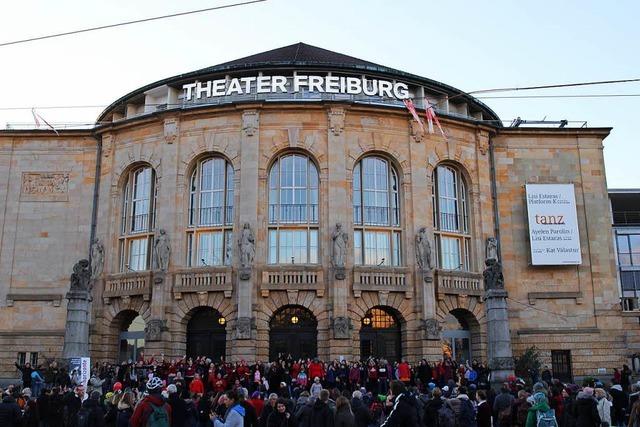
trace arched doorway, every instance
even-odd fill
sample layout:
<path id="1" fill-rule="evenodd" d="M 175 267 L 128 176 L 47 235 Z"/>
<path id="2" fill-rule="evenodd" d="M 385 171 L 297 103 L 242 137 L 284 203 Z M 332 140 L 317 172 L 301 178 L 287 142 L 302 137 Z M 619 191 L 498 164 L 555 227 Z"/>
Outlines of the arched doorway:
<path id="1" fill-rule="evenodd" d="M 443 356 L 451 357 L 454 360 L 461 362 L 471 361 L 478 344 L 474 341 L 474 332 L 476 332 L 476 338 L 479 331 L 473 331 L 480 328 L 473 314 L 463 309 L 454 309 L 446 315 L 443 322 L 442 345 Z"/>
<path id="2" fill-rule="evenodd" d="M 207 356 L 213 360 L 218 360 L 226 355 L 226 319 L 216 310 L 210 307 L 199 307 L 194 313 L 187 325 L 187 357 Z"/>
<path id="3" fill-rule="evenodd" d="M 119 344 L 118 359 L 120 362 L 127 361 L 136 361 L 140 355 L 144 352 L 145 344 L 145 321 L 137 312 L 133 311 L 120 312 L 121 326 L 119 336 Z"/>
<path id="4" fill-rule="evenodd" d="M 270 321 L 270 338 L 269 357 L 271 361 L 276 360 L 280 357 L 288 355 L 295 359 L 304 358 L 312 358 L 317 356 L 317 321 L 312 312 L 301 306 L 292 305 L 283 307 L 274 313 Z"/>
<path id="5" fill-rule="evenodd" d="M 362 319 L 360 333 L 360 351 L 361 359 L 366 359 L 370 357 L 383 358 L 391 362 L 400 360 L 402 356 L 401 353 L 401 326 L 398 315 L 389 308 L 379 307 L 374 307 L 368 311 Z"/>

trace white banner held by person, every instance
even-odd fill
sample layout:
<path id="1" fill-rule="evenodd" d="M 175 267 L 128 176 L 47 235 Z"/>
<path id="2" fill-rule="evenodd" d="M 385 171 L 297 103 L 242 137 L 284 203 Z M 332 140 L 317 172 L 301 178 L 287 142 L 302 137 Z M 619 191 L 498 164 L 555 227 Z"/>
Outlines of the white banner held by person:
<path id="1" fill-rule="evenodd" d="M 576 209 L 574 184 L 526 184 L 526 194 L 531 254 L 531 265 L 581 265 L 581 251 Z"/>

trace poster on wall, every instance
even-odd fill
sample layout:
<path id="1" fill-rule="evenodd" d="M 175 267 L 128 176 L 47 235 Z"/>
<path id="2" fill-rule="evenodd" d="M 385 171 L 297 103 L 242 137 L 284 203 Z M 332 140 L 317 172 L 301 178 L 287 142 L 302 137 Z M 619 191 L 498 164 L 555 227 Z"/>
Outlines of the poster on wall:
<path id="1" fill-rule="evenodd" d="M 88 382 L 90 378 L 90 357 L 75 357 L 69 359 L 69 373 L 73 378 L 74 370 L 77 371 L 78 378 L 80 383 L 86 388 Z"/>
<path id="2" fill-rule="evenodd" d="M 531 265 L 581 265 L 581 252 L 575 199 L 574 184 L 526 184 L 526 191 L 531 257 Z"/>

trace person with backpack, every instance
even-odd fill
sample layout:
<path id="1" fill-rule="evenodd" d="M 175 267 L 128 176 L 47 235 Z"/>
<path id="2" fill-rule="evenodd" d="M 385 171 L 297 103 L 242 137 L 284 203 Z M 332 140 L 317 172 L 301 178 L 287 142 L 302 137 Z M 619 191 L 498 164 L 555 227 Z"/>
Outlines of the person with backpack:
<path id="1" fill-rule="evenodd" d="M 558 423 L 555 416 L 555 413 L 549 406 L 547 398 L 545 394 L 541 392 L 537 392 L 532 396 L 534 403 L 532 407 L 528 410 L 528 414 L 526 422 L 526 427 L 558 427 Z"/>
<path id="2" fill-rule="evenodd" d="M 94 390 L 88 399 L 83 402 L 81 407 L 76 416 L 77 422 L 76 427 L 104 427 L 105 423 L 104 418 L 105 414 L 103 409 L 100 405 L 100 391 Z"/>
<path id="3" fill-rule="evenodd" d="M 152 377 L 146 384 L 148 395 L 138 403 L 131 417 L 130 422 L 131 427 L 169 427 L 171 418 L 171 406 L 165 402 L 161 393 L 162 389 L 162 380 L 157 377 Z"/>
<path id="4" fill-rule="evenodd" d="M 529 397 L 528 393 L 524 390 L 518 390 L 518 398 L 512 403 L 511 410 L 511 422 L 509 425 L 512 427 L 525 427 L 528 415 L 528 411 L 531 406 L 529 403 L 527 398 Z"/>

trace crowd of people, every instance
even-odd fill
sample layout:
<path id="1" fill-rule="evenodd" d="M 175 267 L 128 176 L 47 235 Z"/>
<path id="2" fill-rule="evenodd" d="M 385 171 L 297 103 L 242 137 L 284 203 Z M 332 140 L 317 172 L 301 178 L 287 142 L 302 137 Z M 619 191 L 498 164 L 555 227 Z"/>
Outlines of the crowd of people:
<path id="1" fill-rule="evenodd" d="M 584 427 L 619 426 L 640 427 L 640 382 L 632 385 L 629 367 L 617 372 L 608 385 L 589 378 L 582 386 L 560 383 L 547 368 L 532 385 L 519 378 L 511 377 L 497 393 L 489 387 L 490 373 L 480 362 L 455 363 L 450 357 L 431 364 L 424 359 L 412 366 L 405 360 L 392 363 L 380 358 L 359 362 L 335 361 L 326 363 L 317 359 L 294 360 L 289 357 L 270 363 L 257 363 L 214 361 L 205 357 L 168 360 L 161 356 L 117 365 L 106 363 L 94 366 L 86 386 L 77 370 L 69 371 L 53 362 L 46 368 L 16 365 L 22 374 L 21 383 L 1 390 L 0 426 L 59 427 L 387 427 L 411 426 L 430 427 L 528 427 L 539 426 Z"/>

